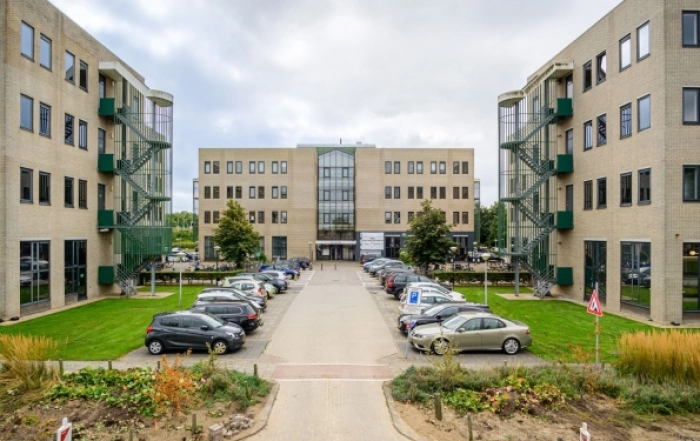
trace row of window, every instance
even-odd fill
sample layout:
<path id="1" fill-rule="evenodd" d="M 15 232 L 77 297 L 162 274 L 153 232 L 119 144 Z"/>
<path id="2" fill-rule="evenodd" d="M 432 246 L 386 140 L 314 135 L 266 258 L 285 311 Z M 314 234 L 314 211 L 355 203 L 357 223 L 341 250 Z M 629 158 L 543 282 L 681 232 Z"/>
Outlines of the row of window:
<path id="1" fill-rule="evenodd" d="M 29 168 L 20 168 L 20 203 L 34 203 L 34 170 Z M 41 205 L 51 205 L 51 174 L 47 172 L 39 171 L 39 180 L 38 203 Z M 75 191 L 74 178 L 70 177 L 64 177 L 64 207 L 74 208 L 75 204 L 74 195 Z M 84 209 L 88 209 L 87 202 L 88 198 L 87 191 L 87 181 L 78 179 L 78 207 Z M 99 183 L 98 193 L 104 201 L 104 185 Z"/>
<path id="2" fill-rule="evenodd" d="M 52 263 L 50 241 L 20 241 L 20 305 L 26 305 L 49 300 L 51 296 L 51 271 Z M 87 240 L 64 240 L 63 267 L 65 294 L 77 296 L 79 301 L 87 298 Z M 61 257 L 56 259 L 61 263 Z"/>
<path id="3" fill-rule="evenodd" d="M 220 186 L 204 186 L 204 199 L 220 199 Z M 242 199 L 242 186 L 226 186 L 226 199 Z M 249 186 L 249 199 L 265 199 L 265 186 Z M 271 199 L 287 199 L 287 186 L 271 186 Z"/>
<path id="4" fill-rule="evenodd" d="M 27 23 L 23 21 L 21 23 L 21 54 L 30 60 L 34 61 L 35 47 L 35 29 Z M 39 61 L 40 65 L 50 71 L 52 70 L 52 40 L 43 34 L 40 34 L 39 43 Z M 64 58 L 64 66 L 65 80 L 75 85 L 75 67 L 76 61 L 74 55 L 66 50 Z M 78 84 L 81 89 L 87 91 L 88 89 L 88 65 L 84 60 L 79 60 Z"/>
<path id="5" fill-rule="evenodd" d="M 453 161 L 452 174 L 469 174 L 469 165 L 468 161 Z M 401 174 L 401 161 L 385 161 L 385 174 Z M 407 174 L 423 174 L 423 161 L 407 161 Z M 446 174 L 446 161 L 430 161 L 430 174 Z"/>
<path id="6" fill-rule="evenodd" d="M 401 211 L 385 211 L 385 224 L 401 224 Z M 455 211 L 453 212 L 452 221 L 453 224 L 469 224 L 469 212 L 465 211 L 461 212 Z M 411 222 L 414 218 L 416 214 L 412 211 L 407 212 L 407 222 Z M 443 218 L 446 220 L 446 213 L 442 211 Z"/>
<path id="7" fill-rule="evenodd" d="M 235 174 L 243 174 L 243 161 L 226 161 L 226 174 L 233 174 L 235 169 Z M 271 161 L 271 174 L 286 174 L 288 170 L 287 161 Z M 266 168 L 265 161 L 249 161 L 249 174 L 264 174 Z M 204 161 L 204 174 L 220 174 L 220 161 Z"/>
<path id="8" fill-rule="evenodd" d="M 278 223 L 287 224 L 287 211 L 271 211 L 271 223 L 276 224 Z M 220 215 L 220 211 L 204 211 L 204 224 L 219 223 Z M 265 224 L 265 211 L 249 211 L 249 219 L 250 223 L 254 223 Z"/>
<path id="9" fill-rule="evenodd" d="M 642 205 L 651 203 L 651 168 L 638 170 L 637 175 L 638 179 L 637 186 L 637 201 L 639 205 Z M 630 206 L 633 202 L 633 192 L 632 173 L 628 172 L 620 175 L 620 206 Z M 596 189 L 597 201 L 596 208 L 601 209 L 607 207 L 607 178 L 598 178 L 596 181 Z M 584 181 L 584 189 L 583 210 L 591 210 L 593 207 L 593 180 Z"/>
<path id="10" fill-rule="evenodd" d="M 397 186 L 385 186 L 385 199 L 400 199 L 401 187 Z M 414 187 L 409 185 L 408 190 L 407 199 L 423 199 L 424 197 L 423 186 Z M 440 187 L 430 187 L 430 199 L 446 199 L 446 195 L 447 187 L 442 186 Z M 469 187 L 458 187 L 456 185 L 453 189 L 452 199 L 469 199 Z"/>
<path id="11" fill-rule="evenodd" d="M 34 131 L 34 99 L 26 95 L 20 94 L 20 128 L 25 130 Z M 52 118 L 50 105 L 40 102 L 39 105 L 39 134 L 46 137 L 51 137 Z M 75 126 L 75 117 L 67 112 L 64 116 L 64 143 L 70 145 L 75 145 L 75 138 L 74 134 Z M 78 119 L 78 146 L 82 149 L 88 149 L 88 124 L 85 120 Z M 104 153 L 106 134 L 104 129 L 98 128 L 98 149 L 100 153 Z"/>

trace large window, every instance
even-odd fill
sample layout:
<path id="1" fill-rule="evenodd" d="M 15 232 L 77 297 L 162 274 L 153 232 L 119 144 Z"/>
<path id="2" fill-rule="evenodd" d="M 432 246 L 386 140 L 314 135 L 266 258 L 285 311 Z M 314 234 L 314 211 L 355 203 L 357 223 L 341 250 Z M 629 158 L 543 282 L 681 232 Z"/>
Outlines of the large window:
<path id="1" fill-rule="evenodd" d="M 700 165 L 689 165 L 683 167 L 683 201 L 700 202 Z"/>
<path id="2" fill-rule="evenodd" d="M 647 242 L 621 242 L 621 284 L 620 295 L 621 303 L 645 308 L 649 308 L 651 303 L 651 269 L 652 265 L 651 258 L 651 244 Z"/>
<path id="3" fill-rule="evenodd" d="M 584 252 L 585 256 L 584 271 L 584 300 L 588 301 L 597 284 L 598 290 L 598 294 L 600 301 L 604 303 L 606 300 L 606 284 L 607 278 L 606 271 L 607 243 L 604 241 L 584 241 Z"/>
<path id="4" fill-rule="evenodd" d="M 588 121 L 584 123 L 584 150 L 588 150 L 592 148 L 593 146 L 593 128 L 592 121 Z"/>
<path id="5" fill-rule="evenodd" d="M 683 124 L 696 124 L 700 123 L 700 88 L 683 88 Z"/>
<path id="6" fill-rule="evenodd" d="M 272 258 L 282 260 L 287 259 L 287 236 L 272 236 Z"/>
<path id="7" fill-rule="evenodd" d="M 606 54 L 607 53 L 603 52 L 596 57 L 597 73 L 597 85 L 605 81 L 607 77 L 607 59 Z"/>
<path id="8" fill-rule="evenodd" d="M 604 114 L 597 117 L 597 145 L 600 146 L 607 144 L 607 118 L 605 114 Z"/>
<path id="9" fill-rule="evenodd" d="M 52 66 L 52 41 L 47 37 L 41 34 L 40 43 L 40 65 L 50 70 Z"/>
<path id="10" fill-rule="evenodd" d="M 26 168 L 20 168 L 20 201 L 25 203 L 29 202 L 33 202 L 33 170 Z"/>
<path id="11" fill-rule="evenodd" d="M 31 26 L 24 22 L 21 22 L 21 54 L 32 60 L 34 59 L 34 30 Z"/>
<path id="12" fill-rule="evenodd" d="M 50 197 L 51 193 L 50 188 L 50 173 L 40 172 L 39 175 L 39 203 L 45 205 L 50 205 Z"/>
<path id="13" fill-rule="evenodd" d="M 627 206 L 632 204 L 632 173 L 625 173 L 620 175 L 620 206 Z"/>
<path id="14" fill-rule="evenodd" d="M 646 204 L 651 202 L 651 169 L 647 168 L 648 169 L 639 170 L 638 175 L 638 202 L 641 204 Z"/>
<path id="15" fill-rule="evenodd" d="M 48 301 L 50 297 L 50 243 L 47 241 L 20 241 L 20 305 L 26 305 L 43 301 Z"/>
<path id="16" fill-rule="evenodd" d="M 651 117 L 650 96 L 648 95 L 643 97 L 638 100 L 638 131 L 642 131 L 651 127 Z"/>
<path id="17" fill-rule="evenodd" d="M 85 240 L 67 240 L 65 243 L 64 253 L 65 269 L 65 296 L 72 295 L 77 296 L 78 300 L 83 300 L 87 298 L 87 244 Z"/>
<path id="18" fill-rule="evenodd" d="M 74 116 L 67 114 L 65 114 L 65 121 L 64 142 L 67 144 L 74 145 Z"/>
<path id="19" fill-rule="evenodd" d="M 623 70 L 627 68 L 631 65 L 631 38 L 629 34 L 620 40 L 620 70 Z"/>
<path id="20" fill-rule="evenodd" d="M 598 178 L 597 181 L 597 208 L 606 208 L 607 202 L 607 182 L 606 178 Z"/>
<path id="21" fill-rule="evenodd" d="M 87 149 L 88 129 L 87 122 L 82 120 L 79 120 L 79 148 L 86 149 Z"/>
<path id="22" fill-rule="evenodd" d="M 583 209 L 588 210 L 592 209 L 593 205 L 593 183 L 590 179 L 589 181 L 584 181 L 584 205 Z"/>
<path id="23" fill-rule="evenodd" d="M 45 136 L 50 136 L 51 122 L 51 107 L 43 103 L 40 103 L 40 123 L 39 134 Z"/>
<path id="24" fill-rule="evenodd" d="M 65 80 L 74 83 L 75 81 L 75 59 L 74 55 L 67 51 L 66 50 L 64 61 L 65 59 Z"/>
<path id="25" fill-rule="evenodd" d="M 25 95 L 20 95 L 21 99 L 20 106 L 20 128 L 28 130 L 33 130 L 33 99 Z"/>
<path id="26" fill-rule="evenodd" d="M 637 56 L 639 60 L 646 58 L 650 53 L 650 26 L 649 21 L 641 26 L 637 30 Z"/>
<path id="27" fill-rule="evenodd" d="M 583 88 L 584 92 L 588 90 L 592 87 L 593 83 L 592 62 L 588 60 L 583 66 Z"/>
<path id="28" fill-rule="evenodd" d="M 620 137 L 624 138 L 628 137 L 632 135 L 632 109 L 631 104 L 626 104 L 620 108 Z"/>
<path id="29" fill-rule="evenodd" d="M 682 43 L 684 47 L 696 47 L 700 46 L 700 29 L 698 25 L 700 12 L 696 11 L 684 11 L 682 15 Z"/>
<path id="30" fill-rule="evenodd" d="M 85 209 L 89 208 L 87 206 L 87 181 L 83 180 L 79 180 L 79 208 Z"/>

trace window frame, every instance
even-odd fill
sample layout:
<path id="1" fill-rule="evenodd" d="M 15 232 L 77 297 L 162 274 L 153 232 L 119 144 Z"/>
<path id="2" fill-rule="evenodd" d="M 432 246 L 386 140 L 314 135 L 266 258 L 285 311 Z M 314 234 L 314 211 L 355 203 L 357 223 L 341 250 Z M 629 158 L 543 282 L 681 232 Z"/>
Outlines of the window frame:
<path id="1" fill-rule="evenodd" d="M 467 186 L 463 186 L 462 189 L 461 199 L 469 199 L 469 187 Z"/>
<path id="2" fill-rule="evenodd" d="M 216 185 L 218 186 L 212 186 L 212 199 L 220 199 L 220 186 Z"/>
<path id="3" fill-rule="evenodd" d="M 88 148 L 88 123 L 80 118 L 79 120 L 79 137 L 78 146 L 80 149 L 87 150 Z"/>
<path id="4" fill-rule="evenodd" d="M 20 54 L 24 57 L 34 62 L 34 51 L 35 53 L 34 43 L 35 31 L 34 27 L 30 25 L 26 22 L 22 20 L 21 22 L 20 37 Z M 31 30 L 31 44 L 29 47 L 31 50 L 31 54 L 27 54 L 24 52 L 25 40 L 25 30 Z"/>
<path id="5" fill-rule="evenodd" d="M 235 161 L 235 174 L 242 174 L 243 172 L 242 161 Z"/>
<path id="6" fill-rule="evenodd" d="M 637 201 L 638 205 L 646 205 L 651 204 L 652 200 L 651 198 L 652 172 L 651 167 L 641 169 L 637 171 L 638 182 L 637 188 L 638 192 L 638 196 Z M 643 179 L 648 180 L 648 186 L 645 190 L 645 194 L 643 195 L 644 192 L 642 188 L 643 183 Z M 647 178 L 643 178 L 643 174 L 647 174 Z M 645 199 L 642 199 L 644 195 Z"/>
<path id="7" fill-rule="evenodd" d="M 274 199 L 279 199 L 279 187 L 277 186 L 272 186 L 271 189 L 271 198 Z"/>
<path id="8" fill-rule="evenodd" d="M 446 174 L 446 161 L 439 161 L 439 174 Z"/>
<path id="9" fill-rule="evenodd" d="M 417 161 L 416 164 L 416 174 L 423 174 L 423 161 Z"/>
<path id="10" fill-rule="evenodd" d="M 287 161 L 280 161 L 280 174 L 287 174 Z"/>
<path id="11" fill-rule="evenodd" d="M 33 169 L 28 168 L 24 167 L 20 167 L 20 203 L 33 203 Z M 28 178 L 28 186 L 24 186 L 23 179 L 26 175 Z M 28 188 L 28 199 L 25 195 L 25 188 Z"/>
<path id="12" fill-rule="evenodd" d="M 251 199 L 255 199 L 257 194 L 257 187 L 255 186 L 249 186 L 249 194 L 248 198 Z"/>
<path id="13" fill-rule="evenodd" d="M 88 70 L 89 68 L 87 63 L 83 60 L 79 60 L 79 66 L 78 85 L 81 90 L 88 91 L 88 77 L 89 79 Z"/>
<path id="14" fill-rule="evenodd" d="M 280 199 L 287 199 L 287 186 L 280 186 Z"/>
<path id="15" fill-rule="evenodd" d="M 584 197 L 583 195 L 583 210 L 593 210 L 593 180 L 587 180 L 583 182 Z"/>
<path id="16" fill-rule="evenodd" d="M 469 174 L 469 161 L 461 161 L 461 170 L 462 174 Z"/>
<path id="17" fill-rule="evenodd" d="M 238 200 L 242 199 L 242 186 L 235 186 L 234 191 L 234 192 L 235 199 L 239 199 Z"/>
<path id="18" fill-rule="evenodd" d="M 408 161 L 407 166 L 407 174 L 414 174 L 415 170 L 415 165 L 414 161 Z"/>
<path id="19" fill-rule="evenodd" d="M 638 132 L 642 132 L 651 128 L 651 97 L 649 93 L 637 99 L 637 118 Z M 648 125 L 642 128 L 641 123 L 642 116 L 641 107 L 642 102 L 648 99 Z"/>
<path id="20" fill-rule="evenodd" d="M 596 85 L 601 84 L 606 81 L 607 77 L 607 56 L 605 50 L 596 56 Z M 602 76 L 600 75 L 602 71 Z"/>
<path id="21" fill-rule="evenodd" d="M 249 174 L 255 174 L 256 172 L 256 161 L 249 161 Z"/>
<path id="22" fill-rule="evenodd" d="M 384 173 L 387 174 L 392 174 L 392 162 L 390 161 L 386 161 L 385 159 L 385 169 Z"/>
<path id="23" fill-rule="evenodd" d="M 596 132 L 597 146 L 603 146 L 607 144 L 607 114 L 602 114 L 596 117 Z M 601 117 L 602 119 L 604 134 L 604 138 L 601 138 Z"/>
<path id="24" fill-rule="evenodd" d="M 415 199 L 415 187 L 413 186 L 408 186 L 407 195 L 407 199 Z"/>
<path id="25" fill-rule="evenodd" d="M 106 130 L 98 127 L 97 132 L 98 136 L 97 138 L 98 154 L 104 154 L 106 151 Z"/>
<path id="26" fill-rule="evenodd" d="M 682 121 L 683 125 L 696 125 L 700 124 L 700 87 L 682 87 Z M 695 104 L 694 108 L 695 116 L 695 120 L 690 120 L 686 119 L 686 92 L 690 92 L 694 94 Z"/>
<path id="27" fill-rule="evenodd" d="M 462 212 L 461 223 L 465 225 L 469 224 L 469 211 L 464 211 Z"/>
<path id="28" fill-rule="evenodd" d="M 74 178 L 65 176 L 64 179 L 64 207 L 69 208 L 75 208 L 74 185 Z"/>
<path id="29" fill-rule="evenodd" d="M 75 118 L 72 114 L 65 113 L 64 118 L 64 144 L 75 146 Z M 68 134 L 67 129 L 69 125 L 70 121 L 70 137 Z"/>
<path id="30" fill-rule="evenodd" d="M 66 50 L 64 57 L 64 80 L 74 85 L 75 85 L 75 56 L 70 52 Z M 70 70 L 68 66 L 68 62 L 69 58 L 71 60 L 71 64 L 72 72 L 70 79 L 69 74 Z"/>
<path id="31" fill-rule="evenodd" d="M 400 199 L 400 186 L 394 186 L 393 189 L 393 199 Z"/>
<path id="32" fill-rule="evenodd" d="M 232 161 L 227 161 L 226 164 L 226 174 L 233 174 L 234 172 L 234 162 Z"/>
<path id="33" fill-rule="evenodd" d="M 565 150 L 566 154 L 573 154 L 574 146 L 574 129 L 570 128 L 565 131 Z"/>
<path id="34" fill-rule="evenodd" d="M 211 161 L 204 161 L 204 174 L 211 174 Z"/>
<path id="35" fill-rule="evenodd" d="M 400 224 L 401 222 L 401 212 L 399 211 L 394 211 L 393 216 L 393 223 L 396 224 Z"/>
<path id="36" fill-rule="evenodd" d="M 631 34 L 628 34 L 619 40 L 619 71 L 621 72 L 627 69 L 632 66 L 631 43 Z M 623 61 L 624 57 L 623 56 L 624 52 L 625 44 L 628 46 L 626 48 L 628 52 L 627 54 L 629 61 L 626 65 L 623 65 Z"/>
<path id="37" fill-rule="evenodd" d="M 212 189 L 211 191 L 211 186 L 204 186 L 203 189 L 204 193 L 203 194 L 203 199 L 211 199 Z"/>
<path id="38" fill-rule="evenodd" d="M 260 174 L 265 174 L 265 161 L 258 161 L 257 169 L 257 173 Z"/>
<path id="39" fill-rule="evenodd" d="M 212 161 L 212 174 L 220 174 L 220 161 Z"/>
<path id="40" fill-rule="evenodd" d="M 424 199 L 423 194 L 423 186 L 416 186 L 416 199 Z"/>
<path id="41" fill-rule="evenodd" d="M 695 48 L 700 47 L 700 11 L 691 11 L 685 10 L 682 11 L 681 24 L 681 37 L 682 47 L 687 48 Z M 685 39 L 685 15 L 693 16 L 695 20 L 695 33 L 694 37 L 696 42 L 691 44 L 686 44 Z"/>
<path id="42" fill-rule="evenodd" d="M 437 161 L 431 161 L 430 166 L 430 174 L 437 174 Z"/>
<path id="43" fill-rule="evenodd" d="M 287 211 L 285 210 L 281 211 L 280 212 L 280 223 L 286 224 L 288 220 L 287 215 Z"/>
<path id="44" fill-rule="evenodd" d="M 400 161 L 394 161 L 393 164 L 393 174 L 400 174 L 400 169 L 401 169 L 400 165 L 401 165 Z"/>
<path id="45" fill-rule="evenodd" d="M 392 187 L 390 186 L 385 186 L 385 199 L 392 199 Z"/>
<path id="46" fill-rule="evenodd" d="M 40 55 L 39 59 L 40 63 L 40 66 L 50 71 L 52 70 L 52 40 L 45 35 L 40 33 Z M 48 48 L 48 65 L 44 65 L 44 43 L 46 43 L 46 47 Z"/>
<path id="47" fill-rule="evenodd" d="M 584 122 L 584 130 L 583 150 L 586 151 L 593 149 L 593 129 L 592 120 L 587 120 L 589 121 Z"/>
<path id="48" fill-rule="evenodd" d="M 453 161 L 453 170 L 452 174 L 460 174 L 460 162 L 458 161 Z"/>
<path id="49" fill-rule="evenodd" d="M 630 102 L 620 106 L 620 139 L 623 139 L 631 137 L 633 133 L 633 122 L 632 109 L 631 102 Z M 625 109 L 629 111 L 628 119 L 625 121 L 624 116 Z M 624 130 L 626 128 L 629 130 L 626 134 Z"/>
<path id="50" fill-rule="evenodd" d="M 87 191 L 87 180 L 78 179 L 79 186 L 78 189 L 78 207 L 81 209 L 88 209 L 87 202 L 88 198 Z"/>
<path id="51" fill-rule="evenodd" d="M 279 174 L 279 162 L 277 161 L 271 161 L 271 173 L 274 174 Z"/>
<path id="52" fill-rule="evenodd" d="M 583 82 L 582 80 L 583 88 L 583 92 L 585 93 L 593 87 L 593 73 L 592 60 L 588 60 L 587 62 L 583 64 L 582 69 L 583 67 Z"/>
<path id="53" fill-rule="evenodd" d="M 24 94 L 20 94 L 20 128 L 28 131 L 33 132 L 33 122 L 34 118 L 33 109 L 33 105 L 34 99 L 29 96 Z M 29 107 L 29 126 L 24 126 L 25 107 L 28 103 Z"/>
<path id="54" fill-rule="evenodd" d="M 682 174 L 682 198 L 683 202 L 700 202 L 700 164 L 689 164 L 683 165 Z M 693 192 L 695 196 L 694 198 L 687 198 L 686 185 L 686 175 L 688 170 L 693 170 L 694 180 L 694 185 Z"/>
<path id="55" fill-rule="evenodd" d="M 51 173 L 39 171 L 39 192 L 38 201 L 40 205 L 51 205 L 51 185 L 50 181 Z"/>
<path id="56" fill-rule="evenodd" d="M 258 199 L 265 199 L 265 186 L 258 186 Z"/>
<path id="57" fill-rule="evenodd" d="M 637 55 L 637 62 L 641 61 L 647 58 L 651 55 L 651 42 L 650 25 L 650 21 L 647 21 L 641 25 L 636 29 Z M 643 28 L 647 28 L 646 39 L 647 49 L 647 53 L 643 55 L 641 53 L 641 46 L 642 40 L 640 32 Z"/>
<path id="58" fill-rule="evenodd" d="M 603 177 L 596 180 L 596 194 L 597 198 L 596 203 L 596 209 L 602 209 L 607 208 L 607 178 Z M 601 199 L 601 193 L 604 196 Z"/>
<path id="59" fill-rule="evenodd" d="M 391 211 L 385 211 L 385 224 L 391 224 L 393 219 Z"/>
<path id="60" fill-rule="evenodd" d="M 460 191 L 460 187 L 458 186 L 453 186 L 453 194 L 452 199 L 460 199 L 461 192 Z"/>
<path id="61" fill-rule="evenodd" d="M 620 174 L 620 206 L 623 207 L 632 206 L 633 200 L 633 194 L 632 196 L 633 189 L 633 185 L 632 172 L 626 172 Z M 629 177 L 629 186 L 625 187 L 622 181 Z M 626 188 L 629 193 L 628 198 L 629 202 L 626 202 L 625 196 L 624 192 Z"/>

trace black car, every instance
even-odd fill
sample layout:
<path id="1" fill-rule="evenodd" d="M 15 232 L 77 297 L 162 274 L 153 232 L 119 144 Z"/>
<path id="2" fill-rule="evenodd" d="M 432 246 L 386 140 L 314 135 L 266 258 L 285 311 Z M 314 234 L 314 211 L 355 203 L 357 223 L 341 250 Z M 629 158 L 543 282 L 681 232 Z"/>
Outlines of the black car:
<path id="1" fill-rule="evenodd" d="M 267 302 L 266 298 L 258 295 L 248 294 L 234 288 L 219 287 L 215 288 L 206 288 L 198 295 L 194 306 L 197 306 L 197 302 L 206 303 L 222 301 L 247 301 L 259 311 L 265 311 Z"/>
<path id="2" fill-rule="evenodd" d="M 225 321 L 234 323 L 242 327 L 245 331 L 249 333 L 263 325 L 260 315 L 246 302 L 219 302 L 217 303 L 211 303 L 201 304 L 192 308 L 191 311 L 204 312 L 215 316 Z"/>
<path id="3" fill-rule="evenodd" d="M 434 282 L 434 280 L 426 276 L 419 275 L 406 273 L 398 273 L 392 278 L 387 281 L 385 288 L 385 293 L 393 295 L 398 299 L 401 294 L 405 289 L 408 283 L 421 282 Z"/>
<path id="4" fill-rule="evenodd" d="M 187 311 L 172 312 L 156 314 L 147 329 L 145 340 L 145 344 L 151 354 L 158 355 L 169 349 L 186 351 L 191 350 L 211 350 L 219 354 L 223 354 L 231 350 L 239 349 L 244 345 L 246 338 L 245 331 L 238 325 L 224 321 L 207 313 Z"/>
<path id="5" fill-rule="evenodd" d="M 388 280 L 395 275 L 399 273 L 410 274 L 416 274 L 412 268 L 404 266 L 405 267 L 395 267 L 387 268 L 379 272 L 378 273 L 378 279 L 381 286 L 385 287 Z"/>
<path id="6" fill-rule="evenodd" d="M 461 303 L 442 303 L 428 308 L 420 314 L 408 314 L 399 316 L 398 321 L 398 328 L 402 333 L 407 334 L 413 327 L 431 323 L 441 322 L 458 313 L 471 311 L 476 312 L 491 312 L 490 308 L 486 305 L 474 303 Z"/>

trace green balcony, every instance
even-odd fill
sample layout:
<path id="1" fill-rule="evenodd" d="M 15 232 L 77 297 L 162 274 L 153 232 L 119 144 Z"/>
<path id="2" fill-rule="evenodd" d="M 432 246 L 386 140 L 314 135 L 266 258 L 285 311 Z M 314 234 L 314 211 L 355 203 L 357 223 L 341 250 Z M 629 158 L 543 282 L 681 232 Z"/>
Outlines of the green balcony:
<path id="1" fill-rule="evenodd" d="M 558 267 L 556 270 L 556 284 L 563 286 L 569 286 L 573 285 L 573 268 L 569 267 Z"/>
<path id="2" fill-rule="evenodd" d="M 114 154 L 109 154 L 103 153 L 98 155 L 98 171 L 106 173 L 114 173 Z"/>
<path id="3" fill-rule="evenodd" d="M 98 229 L 110 229 L 114 228 L 114 214 L 113 210 L 98 210 Z"/>
<path id="4" fill-rule="evenodd" d="M 574 171 L 573 156 L 572 154 L 557 154 L 557 163 L 556 168 L 557 174 L 571 173 Z"/>
<path id="5" fill-rule="evenodd" d="M 111 266 L 98 266 L 98 284 L 114 284 L 114 268 Z"/>
<path id="6" fill-rule="evenodd" d="M 558 211 L 556 218 L 556 228 L 560 230 L 569 229 L 573 229 L 574 225 L 573 211 Z"/>
<path id="7" fill-rule="evenodd" d="M 115 113 L 115 98 L 100 98 L 98 114 L 104 117 L 114 117 Z"/>
<path id="8" fill-rule="evenodd" d="M 573 116 L 573 102 L 571 98 L 557 98 L 557 105 L 556 114 L 559 119 L 567 118 Z"/>

